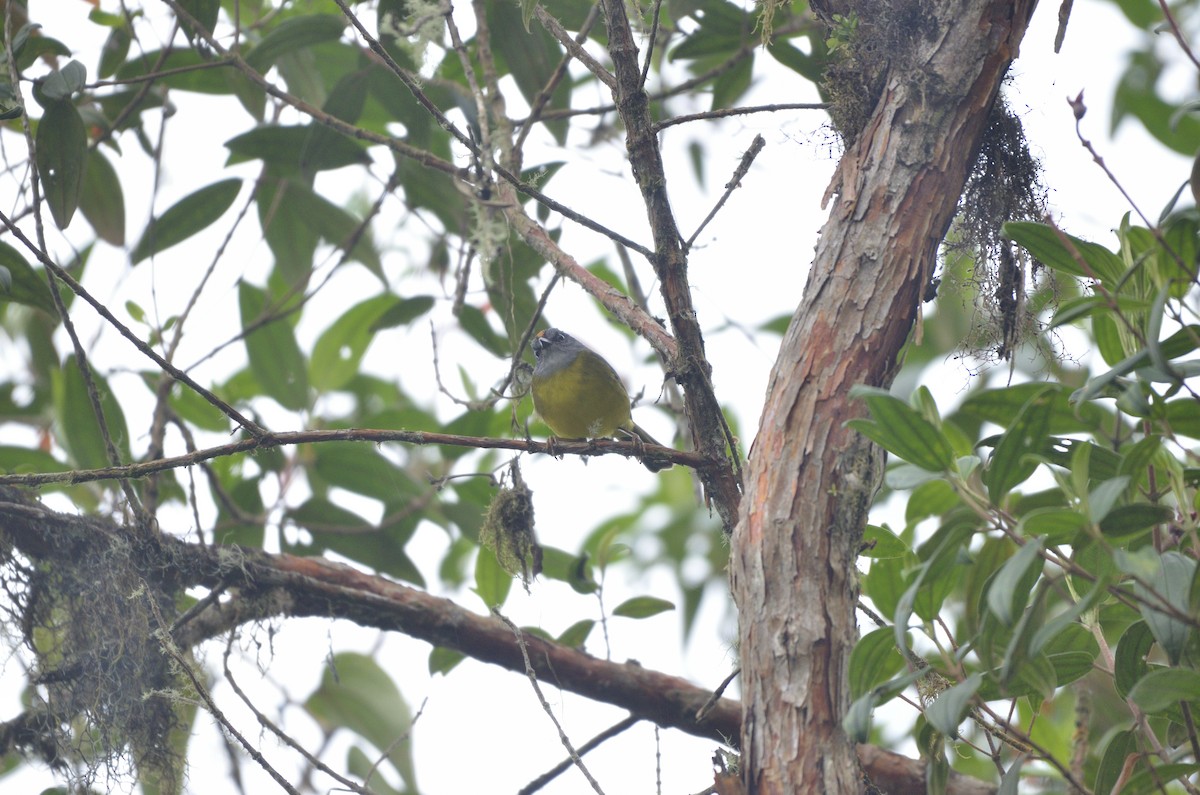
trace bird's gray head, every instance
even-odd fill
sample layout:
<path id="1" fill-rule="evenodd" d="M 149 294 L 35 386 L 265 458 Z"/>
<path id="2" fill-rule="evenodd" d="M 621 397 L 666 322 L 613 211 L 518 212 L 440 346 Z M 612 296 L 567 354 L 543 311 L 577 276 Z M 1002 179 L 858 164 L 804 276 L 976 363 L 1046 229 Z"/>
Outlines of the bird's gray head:
<path id="1" fill-rule="evenodd" d="M 547 328 L 536 336 L 532 343 L 532 347 L 536 360 L 535 374 L 541 376 L 557 371 L 570 364 L 580 351 L 587 349 L 584 345 L 568 334 L 556 328 Z"/>

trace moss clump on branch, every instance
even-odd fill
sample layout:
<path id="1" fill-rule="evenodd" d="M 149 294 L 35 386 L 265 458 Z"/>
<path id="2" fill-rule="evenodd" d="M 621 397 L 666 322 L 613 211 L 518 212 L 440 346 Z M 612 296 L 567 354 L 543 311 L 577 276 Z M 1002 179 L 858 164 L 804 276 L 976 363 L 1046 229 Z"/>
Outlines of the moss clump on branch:
<path id="1" fill-rule="evenodd" d="M 6 543 L 0 550 L 0 582 L 9 598 L 5 603 L 10 626 L 19 627 L 20 638 L 33 655 L 27 715 L 38 716 L 39 731 L 24 738 L 13 737 L 13 749 L 36 754 L 48 763 L 69 770 L 84 783 L 94 779 L 103 768 L 113 772 L 132 764 L 141 780 L 156 782 L 162 791 L 175 791 L 183 760 L 168 746 L 173 730 L 178 728 L 177 678 L 159 640 L 166 630 L 157 617 L 174 615 L 173 597 L 153 584 L 163 565 L 160 546 L 138 535 L 117 536 L 83 519 L 71 532 L 46 533 L 48 545 L 35 559 L 26 559 Z"/>

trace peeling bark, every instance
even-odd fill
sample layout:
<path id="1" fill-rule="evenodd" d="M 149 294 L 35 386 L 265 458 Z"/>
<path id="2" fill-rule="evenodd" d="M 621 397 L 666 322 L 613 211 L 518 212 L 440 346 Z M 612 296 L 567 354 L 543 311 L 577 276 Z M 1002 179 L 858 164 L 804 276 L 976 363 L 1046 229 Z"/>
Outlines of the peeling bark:
<path id="1" fill-rule="evenodd" d="M 882 456 L 843 424 L 863 411 L 848 393 L 858 383 L 888 387 L 898 368 L 900 352 L 916 322 L 922 297 L 1001 82 L 1016 52 L 1035 4 L 1028 0 L 921 3 L 921 17 L 931 25 L 887 65 L 875 110 L 843 158 L 825 199 L 834 198 L 801 301 L 781 346 L 751 458 L 731 560 L 733 591 L 740 610 L 743 704 L 742 750 L 748 793 L 849 793 L 863 790 L 855 749 L 840 727 L 849 702 L 845 678 L 850 650 L 857 636 L 855 617 L 857 547 L 882 467 Z"/>

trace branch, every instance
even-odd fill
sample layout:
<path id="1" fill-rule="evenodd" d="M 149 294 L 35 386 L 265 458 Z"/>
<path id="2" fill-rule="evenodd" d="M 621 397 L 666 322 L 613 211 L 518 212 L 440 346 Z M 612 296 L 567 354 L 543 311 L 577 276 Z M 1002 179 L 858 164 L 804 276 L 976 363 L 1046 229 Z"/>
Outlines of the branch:
<path id="1" fill-rule="evenodd" d="M 724 467 L 714 467 L 700 474 L 707 500 L 714 505 L 728 533 L 736 524 L 742 488 L 736 473 L 740 465 L 738 448 L 726 438 L 724 416 L 711 384 L 711 366 L 706 357 L 703 337 L 688 282 L 686 250 L 668 198 L 666 175 L 650 112 L 649 98 L 644 88 L 637 49 L 623 0 L 603 0 L 609 39 L 609 51 L 618 85 L 615 95 L 617 108 L 627 131 L 626 142 L 632 172 L 642 194 L 654 241 L 653 263 L 679 352 L 669 360 L 669 373 L 683 387 L 685 407 L 695 449 L 709 460 L 726 462 Z"/>
<path id="2" fill-rule="evenodd" d="M 486 449 L 506 449 L 560 456 L 566 454 L 587 456 L 618 455 L 666 460 L 702 471 L 710 469 L 712 464 L 697 453 L 632 441 L 598 440 L 558 440 L 540 442 L 535 440 L 468 436 L 435 432 L 371 429 L 326 429 L 264 434 L 224 445 L 202 449 L 183 455 L 146 461 L 128 465 L 60 472 L 0 475 L 0 485 L 37 486 L 55 483 L 76 483 L 125 478 L 138 478 L 159 472 L 191 466 L 219 457 L 300 444 L 342 441 L 357 441 L 374 443 L 397 442 L 414 445 L 440 445 Z"/>
<path id="3" fill-rule="evenodd" d="M 451 601 L 323 558 L 277 554 L 231 545 L 210 547 L 187 543 L 165 533 L 156 542 L 158 561 L 146 560 L 142 567 L 181 589 L 197 585 L 240 589 L 240 597 L 213 605 L 196 618 L 172 630 L 174 643 L 187 649 L 245 623 L 281 617 L 344 618 L 362 626 L 401 633 L 522 674 L 526 664 L 512 631 L 498 619 L 470 612 Z M 702 720 L 695 715 L 710 701 L 711 691 L 674 676 L 630 663 L 609 662 L 529 633 L 521 633 L 535 675 L 565 691 L 626 709 L 636 718 L 725 744 L 738 742 L 741 718 L 740 702 L 719 698 Z M 58 513 L 36 503 L 19 490 L 0 486 L 0 537 L 30 558 L 55 565 L 74 565 L 83 550 L 103 555 L 103 547 L 123 539 L 127 531 L 109 520 Z M 863 744 L 858 751 L 868 775 L 892 795 L 924 794 L 924 762 Z M 995 786 L 952 773 L 947 792 L 953 795 L 984 795 L 995 792 Z M 0 724 L 0 737 L 12 722 Z"/>

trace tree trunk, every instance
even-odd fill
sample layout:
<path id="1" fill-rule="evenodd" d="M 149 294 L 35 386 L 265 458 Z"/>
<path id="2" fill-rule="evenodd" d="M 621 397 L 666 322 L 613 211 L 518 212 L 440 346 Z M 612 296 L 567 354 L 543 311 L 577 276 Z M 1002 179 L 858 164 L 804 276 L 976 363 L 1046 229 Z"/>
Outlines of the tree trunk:
<path id="1" fill-rule="evenodd" d="M 743 702 L 742 765 L 748 793 L 849 793 L 863 790 L 854 747 L 840 727 L 848 705 L 846 665 L 857 634 L 855 616 L 857 547 L 882 467 L 882 455 L 843 424 L 863 411 L 848 393 L 856 383 L 887 387 L 898 369 L 899 355 L 917 317 L 923 295 L 999 87 L 1026 28 L 1034 2 L 990 0 L 857 4 L 858 36 L 888 36 L 888 46 L 873 48 L 887 63 L 874 66 L 878 95 L 869 117 L 843 157 L 826 197 L 836 194 L 801 301 L 782 344 L 749 465 L 740 518 L 733 540 L 732 583 L 740 614 Z"/>

